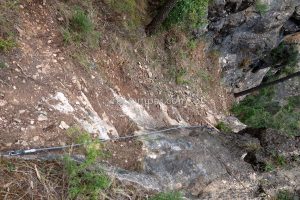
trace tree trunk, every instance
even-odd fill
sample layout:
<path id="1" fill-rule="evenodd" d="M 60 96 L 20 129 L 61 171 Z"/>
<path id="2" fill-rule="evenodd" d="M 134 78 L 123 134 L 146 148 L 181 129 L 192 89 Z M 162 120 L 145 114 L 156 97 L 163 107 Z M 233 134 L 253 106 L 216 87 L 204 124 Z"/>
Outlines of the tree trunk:
<path id="1" fill-rule="evenodd" d="M 239 97 L 250 93 L 261 89 L 266 87 L 280 83 L 288 80 L 295 77 L 300 76 L 300 71 L 295 73 L 294 73 L 283 78 L 273 81 L 267 83 L 263 83 L 253 88 L 236 93 L 234 93 L 235 98 L 236 97 Z"/>
<path id="2" fill-rule="evenodd" d="M 160 8 L 157 14 L 147 26 L 146 29 L 146 33 L 147 35 L 151 35 L 155 33 L 164 21 L 168 16 L 171 11 L 175 6 L 177 2 L 177 0 L 167 0 L 165 4 Z"/>

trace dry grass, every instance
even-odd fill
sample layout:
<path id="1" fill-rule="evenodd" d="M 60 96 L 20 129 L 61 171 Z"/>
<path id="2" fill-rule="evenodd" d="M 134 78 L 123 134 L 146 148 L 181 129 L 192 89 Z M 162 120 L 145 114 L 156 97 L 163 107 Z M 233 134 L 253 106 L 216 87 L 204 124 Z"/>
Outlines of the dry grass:
<path id="1" fill-rule="evenodd" d="M 17 199 L 24 200 L 40 199 L 51 200 L 67 199 L 67 189 L 68 181 L 67 176 L 64 171 L 64 167 L 60 161 L 41 161 L 33 160 L 11 159 L 0 158 L 0 199 L 7 200 L 13 200 Z M 154 193 L 150 193 L 131 185 L 124 185 L 117 180 L 112 178 L 110 187 L 100 193 L 99 200 L 109 199 L 128 200 L 126 199 L 139 200 L 146 199 Z"/>
<path id="2" fill-rule="evenodd" d="M 62 166 L 60 163 L 53 161 L 49 162 L 35 161 L 29 161 L 12 159 L 8 159 L 0 158 L 0 174 L 1 178 L 0 183 L 0 199 L 20 199 L 24 200 L 29 199 L 65 199 L 66 183 L 66 178 L 63 173 Z"/>

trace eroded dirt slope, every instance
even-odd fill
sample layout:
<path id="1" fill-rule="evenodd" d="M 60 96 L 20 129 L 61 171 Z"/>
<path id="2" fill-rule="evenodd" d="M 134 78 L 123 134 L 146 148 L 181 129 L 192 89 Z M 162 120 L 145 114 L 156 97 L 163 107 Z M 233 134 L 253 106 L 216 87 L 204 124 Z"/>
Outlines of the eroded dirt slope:
<path id="1" fill-rule="evenodd" d="M 188 69 L 187 78 L 190 83 L 178 85 L 167 77 L 167 62 L 149 60 L 149 48 L 154 46 L 157 52 L 168 55 L 169 51 L 179 46 L 170 43 L 166 51 L 165 42 L 170 36 L 179 37 L 179 41 L 185 38 L 175 31 L 164 32 L 154 38 L 146 38 L 142 30 L 138 34 L 139 40 L 130 40 L 113 28 L 117 22 L 99 23 L 106 22 L 108 16 L 100 10 L 105 4 L 100 2 L 93 8 L 101 13 L 97 15 L 98 25 L 102 36 L 98 47 L 87 52 L 87 57 L 94 67 L 88 70 L 80 65 L 71 53 L 73 46 L 64 44 L 61 30 L 64 19 L 56 8 L 60 1 L 47 1 L 44 5 L 42 1 L 21 2 L 18 9 L 18 22 L 14 27 L 17 33 L 17 47 L 10 52 L 1 55 L 7 66 L 0 71 L 0 134 L 1 152 L 13 149 L 26 149 L 36 147 L 63 145 L 71 141 L 66 129 L 76 125 L 102 139 L 130 135 L 141 129 L 154 129 L 176 125 L 183 125 L 216 124 L 229 107 L 229 98 L 219 81 L 219 72 L 215 56 L 213 62 L 205 51 L 206 47 L 204 42 L 200 41 L 196 49 L 192 51 L 191 56 L 196 64 L 194 68 Z M 120 161 L 111 161 L 124 168 L 134 168 L 141 152 L 141 146 L 129 140 L 129 142 L 107 144 L 107 150 Z M 212 77 L 207 80 L 199 78 L 197 69 L 202 69 Z"/>

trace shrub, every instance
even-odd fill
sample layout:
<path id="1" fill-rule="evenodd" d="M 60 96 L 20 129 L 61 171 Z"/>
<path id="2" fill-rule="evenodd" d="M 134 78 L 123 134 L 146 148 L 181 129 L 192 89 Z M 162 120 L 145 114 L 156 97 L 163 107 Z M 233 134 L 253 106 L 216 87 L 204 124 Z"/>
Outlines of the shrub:
<path id="1" fill-rule="evenodd" d="M 297 198 L 294 198 L 294 193 L 293 195 L 290 191 L 286 190 L 280 190 L 277 195 L 276 198 L 276 200 L 292 200 Z"/>
<path id="2" fill-rule="evenodd" d="M 258 95 L 251 95 L 247 97 L 241 102 L 233 106 L 231 110 L 241 121 L 249 126 L 257 128 L 263 128 L 261 127 L 269 128 L 273 128 L 284 132 L 290 135 L 299 135 L 300 126 L 299 122 L 300 118 L 299 107 L 300 109 L 300 96 L 290 97 L 287 102 L 286 106 L 280 106 L 279 103 L 272 101 L 272 98 L 275 91 L 271 88 L 265 88 L 260 91 Z"/>
<path id="3" fill-rule="evenodd" d="M 285 43 L 281 43 L 278 47 L 272 50 L 270 54 L 270 62 L 274 67 L 274 65 L 278 65 L 280 62 L 280 66 L 282 69 L 282 73 L 283 73 L 287 75 L 291 74 L 295 72 L 295 66 L 297 66 L 298 61 L 299 57 L 299 53 L 297 47 L 294 45 L 286 45 Z"/>
<path id="4" fill-rule="evenodd" d="M 169 72 L 171 76 L 171 77 L 175 79 L 176 84 L 180 85 L 184 84 L 188 84 L 189 82 L 189 81 L 185 79 L 185 75 L 187 74 L 187 70 L 183 68 L 178 69 L 174 67 L 170 69 Z"/>
<path id="5" fill-rule="evenodd" d="M 173 25 L 177 24 L 186 26 L 186 28 L 197 28 L 206 24 L 207 24 L 207 12 L 209 0 L 179 0 L 175 7 L 170 13 L 167 19 L 165 20 L 164 25 L 168 28 L 172 26 Z"/>
<path id="6" fill-rule="evenodd" d="M 110 180 L 108 176 L 104 172 L 100 170 L 92 170 L 88 169 L 96 162 L 97 157 L 102 156 L 101 146 L 99 142 L 91 139 L 91 136 L 87 133 L 83 133 L 79 138 L 78 143 L 84 144 L 86 157 L 84 161 L 79 164 L 75 161 L 68 155 L 64 157 L 64 169 L 67 174 L 68 178 L 68 199 L 98 199 L 100 192 L 104 189 L 108 188 L 110 184 Z"/>
<path id="7" fill-rule="evenodd" d="M 223 122 L 221 122 L 217 124 L 216 128 L 225 133 L 228 133 L 232 132 L 231 128 Z"/>
<path id="8" fill-rule="evenodd" d="M 62 29 L 61 34 L 62 32 L 63 40 L 64 42 L 70 44 L 73 42 L 81 43 L 82 42 L 86 42 L 88 46 L 93 48 L 97 46 L 99 42 L 100 37 L 100 33 L 97 32 L 91 19 L 86 12 L 81 9 L 81 8 L 77 7 L 72 13 L 69 17 L 69 23 L 67 23 L 66 27 Z M 63 11 L 66 12 L 68 11 Z"/>
<path id="9" fill-rule="evenodd" d="M 83 34 L 87 34 L 93 31 L 93 24 L 90 19 L 84 11 L 79 8 L 77 8 L 74 13 L 70 21 L 70 26 L 71 30 L 72 30 L 79 33 Z"/>
<path id="10" fill-rule="evenodd" d="M 269 6 L 265 3 L 260 0 L 257 0 L 255 4 L 255 7 L 256 11 L 263 15 L 263 14 L 267 13 L 268 9 L 269 11 Z"/>
<path id="11" fill-rule="evenodd" d="M 1 39 L 0 37 L 0 49 L 1 51 L 5 51 L 5 52 L 10 50 L 16 46 L 16 44 L 14 40 L 12 39 Z"/>

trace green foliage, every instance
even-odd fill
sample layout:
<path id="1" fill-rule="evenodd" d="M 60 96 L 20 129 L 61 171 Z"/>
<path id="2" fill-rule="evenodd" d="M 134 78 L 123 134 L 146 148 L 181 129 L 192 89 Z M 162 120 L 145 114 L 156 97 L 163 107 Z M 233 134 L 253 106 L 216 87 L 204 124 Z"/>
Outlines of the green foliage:
<path id="1" fill-rule="evenodd" d="M 217 124 L 216 127 L 216 128 L 225 133 L 229 133 L 232 132 L 231 128 L 223 122 L 221 122 Z"/>
<path id="2" fill-rule="evenodd" d="M 269 9 L 269 6 L 260 0 L 257 0 L 255 4 L 255 7 L 256 11 L 263 15 L 264 14 L 266 14 Z"/>
<path id="3" fill-rule="evenodd" d="M 197 43 L 199 42 L 195 39 L 190 39 L 188 42 L 188 46 L 190 49 L 191 50 L 195 50 L 197 47 Z"/>
<path id="4" fill-rule="evenodd" d="M 16 46 L 16 44 L 14 40 L 12 39 L 1 39 L 0 37 L 0 51 L 5 51 L 5 52 L 10 50 Z"/>
<path id="5" fill-rule="evenodd" d="M 272 163 L 266 163 L 265 167 L 264 168 L 265 173 L 266 172 L 270 172 L 274 171 L 275 167 Z"/>
<path id="6" fill-rule="evenodd" d="M 294 45 L 286 45 L 285 43 L 281 43 L 279 46 L 271 51 L 270 56 L 271 61 L 272 65 L 277 65 L 275 64 L 281 63 L 283 66 L 282 72 L 287 75 L 291 74 L 295 72 L 295 66 L 297 66 L 298 61 L 299 57 L 299 53 L 297 47 Z"/>
<path id="7" fill-rule="evenodd" d="M 202 69 L 199 69 L 197 73 L 198 76 L 203 80 L 207 82 L 212 81 L 212 78 L 210 74 L 206 71 Z"/>
<path id="8" fill-rule="evenodd" d="M 275 155 L 277 156 L 274 156 L 275 163 L 279 166 L 283 167 L 284 166 L 286 165 L 286 160 L 284 156 L 280 155 Z"/>
<path id="9" fill-rule="evenodd" d="M 95 28 L 93 23 L 91 19 L 86 12 L 81 9 L 81 8 L 78 7 L 74 9 L 67 25 L 61 32 L 62 32 L 63 39 L 65 43 L 70 44 L 73 42 L 82 43 L 80 42 L 85 42 L 89 45 L 87 46 L 94 48 L 98 45 L 100 37 L 101 36 L 99 32 L 95 31 Z"/>
<path id="10" fill-rule="evenodd" d="M 293 200 L 294 198 L 294 196 L 290 191 L 286 190 L 280 190 L 277 195 L 276 198 L 276 200 Z"/>
<path id="11" fill-rule="evenodd" d="M 186 69 L 182 68 L 178 69 L 174 68 L 171 68 L 169 71 L 169 72 L 171 76 L 171 77 L 175 79 L 176 84 L 180 85 L 184 84 L 188 84 L 189 83 L 185 78 L 185 76 L 187 73 Z"/>
<path id="12" fill-rule="evenodd" d="M 78 8 L 77 8 L 74 13 L 70 21 L 70 29 L 73 31 L 83 34 L 87 34 L 93 31 L 93 24 L 88 16 L 82 9 Z"/>
<path id="13" fill-rule="evenodd" d="M 150 198 L 150 200 L 182 200 L 183 198 L 182 199 L 182 194 L 179 192 L 163 192 L 165 193 L 160 193 Z"/>
<path id="14" fill-rule="evenodd" d="M 101 191 L 108 188 L 110 184 L 110 180 L 108 176 L 102 171 L 98 170 L 91 170 L 88 168 L 95 163 L 97 158 L 102 155 L 101 144 L 97 141 L 92 139 L 89 133 L 82 133 L 78 139 L 78 143 L 84 144 L 85 150 L 86 159 L 80 164 L 75 161 L 68 155 L 64 157 L 64 169 L 68 176 L 68 199 L 98 199 L 99 195 Z"/>
<path id="15" fill-rule="evenodd" d="M 299 113 L 300 105 L 300 96 L 292 97 L 289 98 L 285 106 L 281 106 L 276 102 L 272 101 L 272 97 L 274 92 L 272 88 L 267 88 L 260 91 L 258 95 L 251 95 L 247 97 L 241 102 L 239 104 L 235 104 L 231 110 L 242 122 L 252 127 L 259 128 L 265 127 L 268 128 L 273 128 L 285 132 L 290 135 L 299 135 L 300 126 L 299 122 L 300 118 L 300 111 Z"/>
<path id="16" fill-rule="evenodd" d="M 2 69 L 6 68 L 6 64 L 4 62 L 0 61 L 0 69 Z"/>
<path id="17" fill-rule="evenodd" d="M 197 28 L 206 24 L 207 24 L 207 16 L 206 18 L 208 6 L 210 0 L 179 0 L 175 7 L 170 13 L 167 19 L 165 20 L 164 25 L 168 28 L 176 24 L 180 25 L 184 25 L 187 28 Z"/>
<path id="18" fill-rule="evenodd" d="M 16 46 L 15 35 L 15 24 L 17 23 L 18 19 L 17 14 L 19 1 L 17 0 L 2 0 L 4 1 L 0 1 L 0 48 L 0 52 L 2 51 L 6 52 L 10 50 Z"/>

